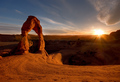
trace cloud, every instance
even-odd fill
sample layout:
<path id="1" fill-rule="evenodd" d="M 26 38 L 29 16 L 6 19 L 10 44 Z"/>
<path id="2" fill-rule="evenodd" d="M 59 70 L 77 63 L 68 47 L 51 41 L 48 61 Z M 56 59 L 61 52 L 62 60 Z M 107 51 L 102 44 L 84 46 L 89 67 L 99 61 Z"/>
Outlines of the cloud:
<path id="1" fill-rule="evenodd" d="M 60 15 L 64 13 L 66 14 L 67 12 L 67 16 L 69 12 L 69 14 L 73 13 L 72 9 L 70 8 L 72 8 L 68 1 L 66 0 L 54 0 L 48 1 L 50 0 L 43 2 L 45 1 L 39 0 L 29 0 L 30 2 L 31 3 L 36 6 L 40 8 L 41 9 L 42 9 L 46 12 L 54 16 L 60 17 L 64 17 L 64 15 Z"/>
<path id="2" fill-rule="evenodd" d="M 120 0 L 89 0 L 98 12 L 97 19 L 98 17 L 98 20 L 106 24 L 107 25 L 112 25 L 116 24 L 120 22 Z"/>
<path id="3" fill-rule="evenodd" d="M 53 25 L 57 25 L 55 26 L 60 28 L 58 29 L 74 29 L 73 25 L 72 27 L 73 23 L 69 21 L 66 21 L 64 22 L 68 24 L 66 24 L 59 22 L 56 21 L 46 17 L 42 17 L 38 16 L 36 17 L 41 20 L 41 19 L 45 21 L 44 23 L 44 25 L 46 21 L 48 26 L 48 22 L 49 24 L 50 22 L 49 27 L 52 23 L 52 27 Z"/>
<path id="4" fill-rule="evenodd" d="M 60 35 L 63 34 L 61 35 L 65 34 L 63 35 L 68 34 L 69 35 L 73 34 L 77 35 L 75 34 L 80 34 L 80 33 L 77 29 L 76 31 L 74 26 L 76 26 L 70 21 L 65 21 L 65 24 L 60 22 L 58 22 L 49 18 L 45 17 L 38 16 L 36 17 L 42 21 L 43 19 L 44 21 L 44 22 L 40 24 L 43 24 L 43 30 L 44 34 L 51 34 L 49 35 L 60 34 Z M 50 23 L 49 25 L 47 24 Z M 50 30 L 50 28 L 51 28 L 51 29 Z"/>
<path id="5" fill-rule="evenodd" d="M 17 27 L 21 27 L 21 25 L 14 24 L 6 23 L 1 23 L 0 21 L 0 26 L 6 26 Z"/>
<path id="6" fill-rule="evenodd" d="M 17 19 L 13 18 L 0 16 L 0 18 L 3 22 L 3 20 L 8 21 L 20 22 L 24 22 L 24 20 Z"/>
<path id="7" fill-rule="evenodd" d="M 44 27 L 43 31 L 45 35 L 78 35 L 83 33 L 73 30 L 65 29 L 45 29 Z"/>
<path id="8" fill-rule="evenodd" d="M 51 19 L 44 17 L 38 17 L 41 19 L 49 23 L 60 25 L 58 24 L 63 24 L 61 23 L 57 22 Z"/>
<path id="9" fill-rule="evenodd" d="M 62 30 L 52 29 L 43 29 L 43 32 L 48 35 L 54 35 L 59 34 L 57 35 L 62 34 L 66 34 L 67 32 L 61 29 Z"/>
<path id="10" fill-rule="evenodd" d="M 0 33 L 9 34 L 20 34 L 20 31 L 21 25 L 12 24 L 6 23 L 0 23 Z"/>
<path id="11" fill-rule="evenodd" d="M 18 10 L 14 10 L 18 13 L 21 14 L 22 14 L 24 13 Z"/>

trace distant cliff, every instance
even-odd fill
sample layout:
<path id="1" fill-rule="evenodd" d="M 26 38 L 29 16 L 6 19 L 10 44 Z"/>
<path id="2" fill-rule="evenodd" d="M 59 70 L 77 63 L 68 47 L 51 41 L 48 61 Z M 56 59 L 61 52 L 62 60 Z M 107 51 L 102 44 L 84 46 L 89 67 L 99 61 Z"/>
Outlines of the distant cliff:
<path id="1" fill-rule="evenodd" d="M 114 37 L 116 39 L 120 39 L 120 30 L 116 30 L 118 31 L 112 32 L 111 31 L 110 36 Z"/>

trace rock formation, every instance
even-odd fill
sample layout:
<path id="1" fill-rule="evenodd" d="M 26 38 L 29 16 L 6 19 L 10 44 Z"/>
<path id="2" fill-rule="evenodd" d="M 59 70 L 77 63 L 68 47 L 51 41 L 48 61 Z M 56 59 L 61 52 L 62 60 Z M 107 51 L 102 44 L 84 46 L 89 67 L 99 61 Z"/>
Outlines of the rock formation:
<path id="1" fill-rule="evenodd" d="M 0 56 L 0 61 L 2 58 L 2 56 Z"/>
<path id="2" fill-rule="evenodd" d="M 25 21 L 21 29 L 21 32 L 22 38 L 18 45 L 16 49 L 14 50 L 13 51 L 14 54 L 19 54 L 28 53 L 29 51 L 29 46 L 28 37 L 27 39 L 28 34 L 32 29 L 38 34 L 39 40 L 37 52 L 45 52 L 45 48 L 44 50 L 45 46 L 45 44 L 42 32 L 42 26 L 40 25 L 40 21 L 34 16 L 28 16 L 27 20 Z"/>
<path id="3" fill-rule="evenodd" d="M 115 31 L 117 32 L 111 32 L 110 35 L 111 36 L 117 39 L 120 39 L 120 30 Z"/>

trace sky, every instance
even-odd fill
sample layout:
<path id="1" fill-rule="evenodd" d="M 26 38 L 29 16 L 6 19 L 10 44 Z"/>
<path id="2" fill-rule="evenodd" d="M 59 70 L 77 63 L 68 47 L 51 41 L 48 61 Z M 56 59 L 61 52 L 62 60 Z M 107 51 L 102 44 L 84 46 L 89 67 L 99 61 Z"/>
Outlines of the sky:
<path id="1" fill-rule="evenodd" d="M 100 29 L 104 31 L 107 35 L 108 34 L 113 31 L 119 30 L 120 28 L 120 0 L 0 0 L 0 34 L 21 34 L 21 28 L 23 24 L 26 20 L 29 15 L 31 15 L 36 16 L 40 21 L 41 26 L 42 24 L 43 34 L 46 35 L 87 35 L 94 34 L 94 30 L 96 29 Z M 37 34 L 33 31 L 31 31 L 30 34 Z"/>

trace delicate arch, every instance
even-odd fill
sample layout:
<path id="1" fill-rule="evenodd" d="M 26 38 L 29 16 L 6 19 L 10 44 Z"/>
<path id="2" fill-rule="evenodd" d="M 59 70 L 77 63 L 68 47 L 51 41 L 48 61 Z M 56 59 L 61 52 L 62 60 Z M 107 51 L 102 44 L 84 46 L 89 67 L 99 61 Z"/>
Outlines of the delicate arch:
<path id="1" fill-rule="evenodd" d="M 34 16 L 28 16 L 27 20 L 25 21 L 21 29 L 21 32 L 22 38 L 14 52 L 16 53 L 14 54 L 21 54 L 29 52 L 29 45 L 28 38 L 27 37 L 29 32 L 33 29 L 37 34 L 39 38 L 38 49 L 39 52 L 41 52 L 45 50 L 44 47 L 45 49 L 45 44 L 42 32 L 42 26 L 40 25 L 40 21 Z"/>

